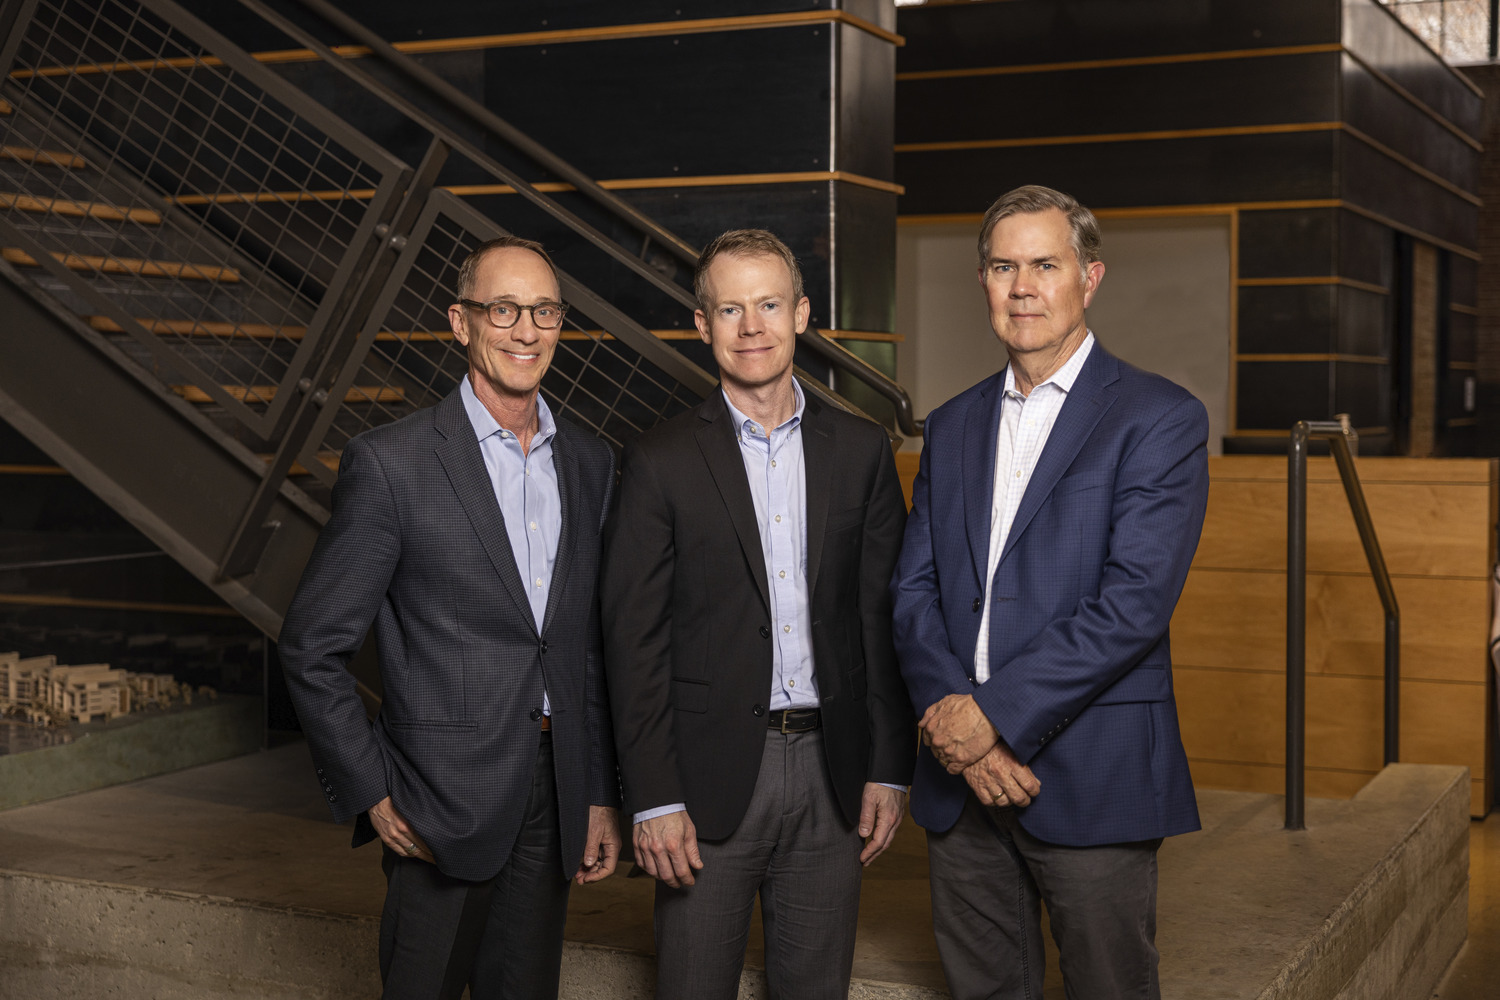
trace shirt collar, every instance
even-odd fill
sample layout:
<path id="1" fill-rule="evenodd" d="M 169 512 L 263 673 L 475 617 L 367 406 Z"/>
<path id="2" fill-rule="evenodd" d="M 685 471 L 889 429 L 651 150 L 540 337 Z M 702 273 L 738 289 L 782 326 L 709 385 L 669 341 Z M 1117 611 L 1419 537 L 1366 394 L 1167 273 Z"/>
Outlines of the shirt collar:
<path id="1" fill-rule="evenodd" d="M 1050 377 L 1033 389 L 1050 384 L 1056 385 L 1066 394 L 1070 392 L 1095 342 L 1095 338 L 1091 331 L 1087 331 L 1085 339 L 1069 359 Z M 1015 385 L 1014 365 L 1007 364 L 1004 382 L 1004 392 L 1008 395 L 1018 395 Z"/>
<path id="2" fill-rule="evenodd" d="M 728 395 L 721 387 L 721 391 L 738 435 L 748 429 L 752 436 L 760 436 L 757 432 L 759 425 L 740 411 L 730 400 Z M 769 429 L 773 432 L 782 428 L 792 428 L 799 425 L 805 409 L 805 395 L 794 377 L 792 384 L 794 392 L 795 404 L 793 415 L 779 427 Z"/>
<path id="3" fill-rule="evenodd" d="M 513 434 L 503 429 L 474 392 L 471 382 L 472 375 L 466 374 L 461 381 L 461 395 L 467 415 L 478 440 L 482 441 L 498 432 L 504 432 L 503 436 L 513 438 Z M 538 430 L 531 442 L 532 447 L 545 443 L 552 438 L 556 431 L 556 424 L 549 407 L 539 393 L 536 398 L 538 413 Z"/>

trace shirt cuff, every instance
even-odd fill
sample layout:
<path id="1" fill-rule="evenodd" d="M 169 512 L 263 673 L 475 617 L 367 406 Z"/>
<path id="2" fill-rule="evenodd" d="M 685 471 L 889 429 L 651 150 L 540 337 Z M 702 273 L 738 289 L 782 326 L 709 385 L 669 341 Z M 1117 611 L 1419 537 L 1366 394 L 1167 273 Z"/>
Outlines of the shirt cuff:
<path id="1" fill-rule="evenodd" d="M 876 784 L 899 791 L 903 793 L 909 793 L 909 786 L 882 782 L 875 782 Z"/>
<path id="2" fill-rule="evenodd" d="M 647 820 L 674 813 L 686 811 L 685 803 L 675 803 L 658 807 L 639 812 L 634 814 L 632 824 L 638 824 Z"/>

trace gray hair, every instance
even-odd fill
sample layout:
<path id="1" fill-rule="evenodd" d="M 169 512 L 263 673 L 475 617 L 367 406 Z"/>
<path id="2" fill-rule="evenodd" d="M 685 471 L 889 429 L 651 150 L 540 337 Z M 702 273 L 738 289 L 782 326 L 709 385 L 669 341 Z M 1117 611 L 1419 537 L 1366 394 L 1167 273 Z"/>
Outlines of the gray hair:
<path id="1" fill-rule="evenodd" d="M 1005 193 L 990 206 L 981 223 L 978 240 L 979 262 L 982 269 L 989 259 L 989 239 L 994 226 L 1003 219 L 1018 214 L 1033 214 L 1056 208 L 1064 213 L 1070 229 L 1070 241 L 1086 280 L 1088 265 L 1101 260 L 1102 243 L 1098 221 L 1091 211 L 1068 194 L 1040 185 L 1024 185 Z"/>
<path id="2" fill-rule="evenodd" d="M 462 263 L 457 281 L 457 297 L 461 299 L 472 299 L 474 295 L 478 269 L 482 261 L 490 252 L 510 248 L 526 250 L 536 254 L 544 260 L 552 274 L 555 282 L 559 283 L 556 268 L 552 260 L 540 243 L 512 235 L 506 235 L 486 241 L 473 250 Z"/>

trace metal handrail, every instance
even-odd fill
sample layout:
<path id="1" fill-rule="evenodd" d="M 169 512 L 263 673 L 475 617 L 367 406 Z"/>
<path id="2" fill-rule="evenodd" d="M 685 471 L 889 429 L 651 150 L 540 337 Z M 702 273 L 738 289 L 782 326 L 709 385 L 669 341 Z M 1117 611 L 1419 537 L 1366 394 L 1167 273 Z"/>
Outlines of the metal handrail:
<path id="1" fill-rule="evenodd" d="M 667 250 L 690 270 L 696 265 L 700 251 L 622 199 L 600 186 L 596 181 L 395 46 L 326 0 L 293 1 L 355 40 L 359 45 L 487 130 L 496 135 L 609 211 Z M 842 373 L 859 380 L 892 404 L 899 431 L 914 438 L 922 433 L 910 396 L 903 386 L 855 354 L 810 327 L 801 342 L 821 359 Z M 636 257 L 623 253 L 613 254 L 687 309 L 696 309 L 696 301 L 691 291 L 651 269 L 635 267 Z M 240 1 L 265 16 L 269 11 L 263 4 L 248 0 Z M 849 403 L 829 394 L 828 401 L 847 408 Z M 421 112 L 407 105 L 405 112 L 422 117 Z M 585 235 L 604 248 L 594 235 Z"/>
<path id="2" fill-rule="evenodd" d="M 1300 421 L 1292 427 L 1289 443 L 1286 695 L 1286 830 L 1305 830 L 1306 623 L 1307 491 L 1307 443 L 1312 439 L 1328 439 L 1385 614 L 1384 701 L 1384 764 L 1395 763 L 1399 758 L 1399 607 L 1353 460 L 1358 448 L 1358 437 L 1346 413 L 1331 421 Z"/>

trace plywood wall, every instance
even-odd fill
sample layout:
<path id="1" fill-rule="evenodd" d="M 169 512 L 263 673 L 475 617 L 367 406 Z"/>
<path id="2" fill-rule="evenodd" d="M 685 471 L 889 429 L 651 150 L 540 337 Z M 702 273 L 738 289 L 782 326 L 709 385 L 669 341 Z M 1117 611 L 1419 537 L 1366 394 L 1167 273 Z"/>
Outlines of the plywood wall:
<path id="1" fill-rule="evenodd" d="M 1497 462 L 1485 459 L 1418 459 L 1366 457 L 1356 462 L 1401 609 L 1401 759 L 1406 762 L 1463 764 L 1471 770 L 1471 811 L 1483 816 L 1493 796 L 1488 731 L 1494 692 L 1487 655 L 1490 616 L 1489 575 L 1496 556 Z M 1286 562 L 1286 458 L 1228 455 L 1210 459 L 1211 491 L 1203 538 L 1172 624 L 1174 675 L 1183 736 L 1198 786 L 1279 793 L 1284 789 Z M 1307 726 L 1307 791 L 1314 796 L 1349 797 L 1381 768 L 1383 741 L 1383 613 L 1332 459 L 1310 460 L 1308 497 Z M 901 454 L 897 462 L 908 493 L 918 458 Z"/>

